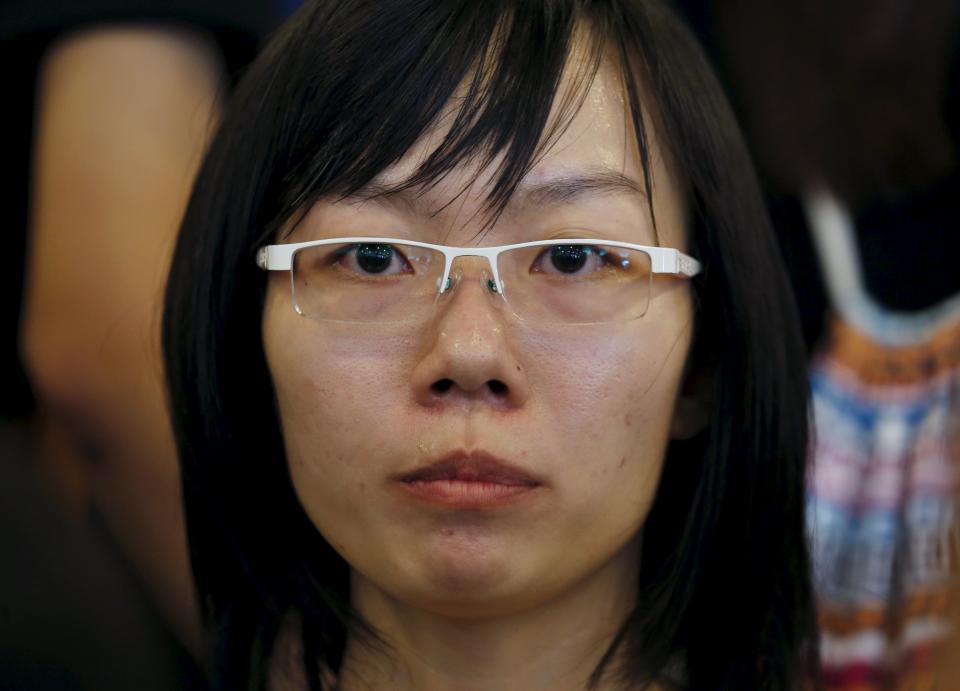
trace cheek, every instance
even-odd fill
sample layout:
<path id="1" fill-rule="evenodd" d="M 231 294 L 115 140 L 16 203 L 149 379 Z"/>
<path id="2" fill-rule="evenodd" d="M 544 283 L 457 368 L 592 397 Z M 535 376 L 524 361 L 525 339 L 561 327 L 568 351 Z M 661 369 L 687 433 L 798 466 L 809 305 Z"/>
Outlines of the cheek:
<path id="1" fill-rule="evenodd" d="M 281 298 L 278 309 L 272 309 L 269 299 L 264 314 L 264 344 L 276 395 L 291 480 L 300 502 L 321 534 L 349 563 L 364 562 L 365 546 L 383 536 L 383 523 L 369 507 L 376 505 L 385 469 L 382 462 L 390 457 L 389 446 L 397 440 L 379 424 L 388 419 L 401 393 L 409 386 L 398 361 L 414 345 L 401 338 L 360 340 L 334 333 L 336 326 L 315 324 L 296 315 Z"/>
<path id="2" fill-rule="evenodd" d="M 398 361 L 398 354 L 407 350 L 407 344 L 393 341 L 377 344 L 359 344 L 348 339 L 326 339 L 321 329 L 307 325 L 304 333 L 277 348 L 274 361 L 277 365 L 271 368 L 289 457 L 292 463 L 312 462 L 347 463 L 356 469 L 358 457 L 368 454 L 380 439 L 378 423 L 388 419 L 408 387 L 403 368 Z"/>
<path id="3" fill-rule="evenodd" d="M 356 339 L 337 331 L 337 325 L 321 325 L 298 316 L 290 307 L 288 287 L 284 285 L 282 290 L 269 290 L 263 318 L 263 340 L 269 369 L 276 393 L 288 461 L 296 484 L 298 479 L 313 476 L 311 483 L 318 488 L 329 487 L 331 494 L 364 481 L 364 472 L 376 470 L 358 460 L 377 457 L 377 447 L 385 442 L 376 432 L 378 421 L 386 418 L 407 386 L 403 363 L 404 353 L 411 352 L 414 344 L 401 336 L 378 339 Z"/>
<path id="4" fill-rule="evenodd" d="M 551 565 L 548 570 L 558 583 L 570 581 L 586 565 L 603 564 L 634 542 L 648 515 L 657 491 L 669 434 L 669 425 L 683 371 L 690 336 L 688 324 L 676 321 L 669 329 L 637 329 L 609 330 L 607 339 L 585 339 L 578 343 L 568 337 L 559 348 L 557 338 L 527 344 L 539 365 L 531 372 L 531 389 L 537 392 L 538 426 L 534 436 L 539 452 L 548 455 L 555 472 L 552 476 L 558 509 L 539 523 L 532 523 L 522 553 L 535 556 L 534 561 Z"/>
<path id="5" fill-rule="evenodd" d="M 531 373 L 531 389 L 538 392 L 537 405 L 542 407 L 541 424 L 551 432 L 537 436 L 557 463 L 560 498 L 568 512 L 559 529 L 568 539 L 600 545 L 638 529 L 644 521 L 656 491 L 669 438 L 669 428 L 690 341 L 689 321 L 678 320 L 661 329 L 639 328 L 610 329 L 606 339 L 563 340 L 556 338 L 527 343 L 528 350 L 539 364 Z"/>
<path id="6" fill-rule="evenodd" d="M 661 329 L 644 328 L 645 324 L 608 328 L 606 338 L 584 337 L 579 340 L 571 337 L 530 339 L 525 348 L 537 365 L 530 370 L 531 389 L 537 392 L 536 405 L 543 408 L 543 418 L 553 422 L 557 436 L 597 460 L 620 460 L 609 458 L 620 450 L 627 454 L 645 450 L 653 441 L 666 438 L 689 344 L 689 322 L 676 321 Z M 607 452 L 599 456 L 595 452 L 600 450 Z"/>

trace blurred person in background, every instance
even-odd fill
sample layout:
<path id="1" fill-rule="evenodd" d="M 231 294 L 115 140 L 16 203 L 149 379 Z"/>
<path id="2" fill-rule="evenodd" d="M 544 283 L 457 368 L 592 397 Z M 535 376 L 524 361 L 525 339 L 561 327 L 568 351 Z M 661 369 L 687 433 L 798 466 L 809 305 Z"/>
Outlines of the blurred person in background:
<path id="1" fill-rule="evenodd" d="M 0 624 L 5 653 L 0 681 L 37 689 L 59 677 L 40 673 L 60 660 L 79 688 L 112 688 L 117 675 L 86 676 L 84 670 L 110 664 L 109 658 L 90 651 L 111 649 L 119 668 L 131 670 L 138 661 L 160 659 L 147 649 L 165 629 L 173 646 L 200 655 L 198 623 L 188 564 L 178 474 L 161 381 L 159 330 L 162 287 L 177 226 L 209 133 L 219 116 L 218 97 L 255 53 L 258 43 L 288 10 L 281 2 L 162 1 L 110 0 L 47 2 L 8 0 L 0 5 L 0 64 L 4 65 L 6 110 L 2 164 L 9 187 L 4 210 L 6 263 L 2 274 L 0 363 L 2 431 L 3 541 L 14 553 L 5 561 Z M 89 651 L 87 664 L 73 665 Z"/>
<path id="2" fill-rule="evenodd" d="M 712 52 L 726 79 L 766 185 L 780 239 L 791 269 L 809 346 L 814 419 L 813 470 L 808 510 L 822 638 L 824 681 L 830 689 L 959 688 L 960 679 L 933 680 L 931 660 L 948 636 L 947 595 L 951 578 L 957 578 L 956 467 L 960 454 L 960 175 L 958 171 L 958 68 L 957 35 L 960 7 L 954 0 L 826 2 L 677 0 Z"/>

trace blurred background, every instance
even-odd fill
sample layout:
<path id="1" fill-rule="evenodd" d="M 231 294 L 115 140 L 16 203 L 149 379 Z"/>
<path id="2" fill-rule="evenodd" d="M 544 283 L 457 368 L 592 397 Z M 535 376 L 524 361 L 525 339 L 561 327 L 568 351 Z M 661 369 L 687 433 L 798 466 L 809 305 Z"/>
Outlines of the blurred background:
<path id="1" fill-rule="evenodd" d="M 0 164 L 5 170 L 4 223 L 8 257 L 0 292 L 0 542 L 4 555 L 0 576 L 0 689 L 204 689 L 202 641 L 188 564 L 175 451 L 165 411 L 159 340 L 162 288 L 179 221 L 195 174 L 222 102 L 267 35 L 293 9 L 291 3 L 232 0 L 3 0 L 0 4 L 0 59 L 5 75 L 5 126 Z"/>
<path id="2" fill-rule="evenodd" d="M 189 573 L 176 463 L 161 384 L 159 322 L 164 275 L 189 189 L 224 98 L 270 32 L 295 9 L 298 0 L 244 1 L 86 0 L 3 0 L 0 4 L 0 57 L 7 91 L 1 165 L 5 170 L 5 269 L 0 275 L 0 571 L 0 689 L 203 689 L 205 657 Z M 689 21 L 730 94 L 758 167 L 800 309 L 808 347 L 814 425 L 808 516 L 822 631 L 823 681 L 827 689 L 960 689 L 960 650 L 950 635 L 956 624 L 956 468 L 960 451 L 960 176 L 958 165 L 958 0 L 673 0 L 672 6 Z"/>
<path id="3" fill-rule="evenodd" d="M 794 287 L 808 345 L 814 440 L 811 448 L 808 517 L 820 622 L 823 683 L 827 689 L 960 689 L 960 675 L 938 669 L 957 649 L 951 638 L 950 592 L 957 561 L 956 468 L 960 453 L 960 187 L 957 153 L 960 85 L 957 38 L 960 4 L 954 0 L 718 1 L 677 1 L 708 51 L 730 95 L 758 167 Z"/>

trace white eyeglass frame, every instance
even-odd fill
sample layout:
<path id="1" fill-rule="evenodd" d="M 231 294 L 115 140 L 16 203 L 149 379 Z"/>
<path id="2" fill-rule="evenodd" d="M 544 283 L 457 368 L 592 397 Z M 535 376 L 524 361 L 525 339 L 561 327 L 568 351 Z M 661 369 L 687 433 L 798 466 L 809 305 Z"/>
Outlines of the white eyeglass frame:
<path id="1" fill-rule="evenodd" d="M 598 245 L 642 251 L 651 257 L 651 270 L 653 274 L 665 274 L 683 278 L 691 278 L 701 272 L 701 264 L 696 259 L 673 248 L 649 246 L 602 239 L 568 238 L 536 241 L 488 247 L 454 247 L 397 238 L 375 237 L 344 237 L 264 246 L 257 250 L 256 261 L 260 269 L 272 271 L 291 271 L 293 256 L 299 250 L 311 247 L 338 244 L 375 244 L 404 245 L 434 250 L 443 253 L 445 260 L 443 275 L 438 284 L 438 293 L 442 294 L 453 287 L 449 278 L 454 260 L 459 257 L 486 257 L 490 266 L 496 291 L 502 294 L 504 286 L 498 273 L 498 256 L 506 251 L 532 247 L 547 247 L 565 245 Z"/>

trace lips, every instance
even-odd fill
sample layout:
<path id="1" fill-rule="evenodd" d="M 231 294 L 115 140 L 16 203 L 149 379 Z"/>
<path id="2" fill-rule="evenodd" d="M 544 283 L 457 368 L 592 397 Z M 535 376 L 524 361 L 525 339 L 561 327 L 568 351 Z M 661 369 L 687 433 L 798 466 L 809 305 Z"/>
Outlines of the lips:
<path id="1" fill-rule="evenodd" d="M 450 481 L 475 482 L 498 484 L 513 486 L 542 484 L 531 475 L 489 454 L 482 452 L 455 453 L 435 462 L 398 476 L 397 479 L 402 482 L 429 482 L 445 480 Z"/>
<path id="2" fill-rule="evenodd" d="M 405 492 L 419 499 L 458 508 L 481 508 L 513 503 L 520 498 L 534 494 L 544 483 L 534 475 L 485 452 L 456 452 L 424 466 L 397 475 L 393 478 Z"/>

